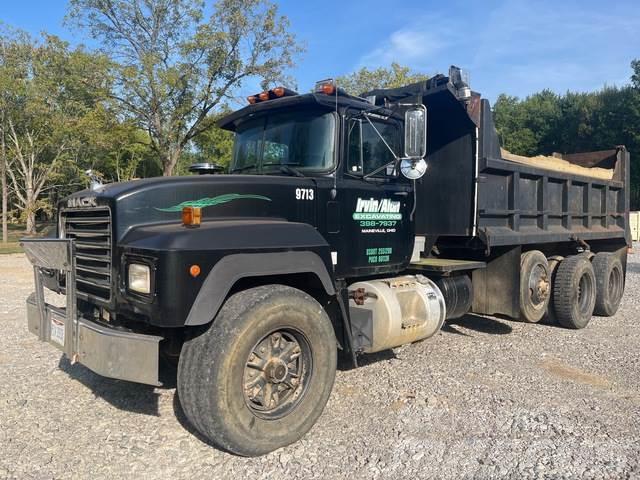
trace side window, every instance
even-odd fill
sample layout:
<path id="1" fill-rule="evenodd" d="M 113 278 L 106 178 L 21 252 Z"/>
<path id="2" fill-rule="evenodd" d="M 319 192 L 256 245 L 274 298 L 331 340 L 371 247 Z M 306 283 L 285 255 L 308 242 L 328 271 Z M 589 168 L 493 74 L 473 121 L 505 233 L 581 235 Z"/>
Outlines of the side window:
<path id="1" fill-rule="evenodd" d="M 363 162 L 361 144 L 361 120 L 351 120 L 349 123 L 348 138 L 347 167 L 349 173 L 356 174 L 362 174 L 362 164 Z"/>
<path id="2" fill-rule="evenodd" d="M 385 143 L 385 141 L 394 152 L 399 153 L 399 132 L 395 124 L 372 119 L 375 129 L 366 119 L 362 120 L 353 120 L 349 127 L 348 152 L 347 168 L 351 174 L 361 174 L 365 175 L 393 161 L 394 156 Z M 375 176 L 384 177 L 386 172 L 382 171 Z M 380 136 L 384 137 L 384 142 Z"/>

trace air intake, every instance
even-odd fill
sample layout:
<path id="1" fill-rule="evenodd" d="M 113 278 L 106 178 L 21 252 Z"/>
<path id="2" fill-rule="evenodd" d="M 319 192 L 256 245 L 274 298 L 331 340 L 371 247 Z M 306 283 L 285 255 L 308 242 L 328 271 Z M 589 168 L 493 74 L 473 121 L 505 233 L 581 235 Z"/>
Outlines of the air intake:
<path id="1" fill-rule="evenodd" d="M 220 173 L 225 170 L 223 166 L 212 163 L 198 163 L 190 165 L 189 169 L 190 172 L 199 174 L 200 175 L 210 175 Z"/>

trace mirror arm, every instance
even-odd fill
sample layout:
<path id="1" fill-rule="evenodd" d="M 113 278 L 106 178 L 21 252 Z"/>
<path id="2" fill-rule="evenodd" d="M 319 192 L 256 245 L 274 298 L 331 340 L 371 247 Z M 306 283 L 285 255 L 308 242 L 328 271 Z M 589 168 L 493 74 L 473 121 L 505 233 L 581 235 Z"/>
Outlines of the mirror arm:
<path id="1" fill-rule="evenodd" d="M 388 162 L 384 165 L 367 174 L 362 176 L 363 179 L 365 179 L 375 175 L 384 170 L 390 165 L 393 164 L 394 166 L 394 174 L 396 169 L 395 166 L 396 166 L 399 159 L 395 159 L 394 161 Z"/>

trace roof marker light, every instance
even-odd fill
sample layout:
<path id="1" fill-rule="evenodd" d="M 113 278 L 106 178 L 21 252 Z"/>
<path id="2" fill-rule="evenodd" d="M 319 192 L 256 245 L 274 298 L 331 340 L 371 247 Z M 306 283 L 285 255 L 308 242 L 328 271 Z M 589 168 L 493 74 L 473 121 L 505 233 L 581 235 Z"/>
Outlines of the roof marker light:
<path id="1" fill-rule="evenodd" d="M 316 82 L 315 89 L 314 89 L 316 93 L 322 93 L 328 95 L 333 95 L 336 91 L 336 85 L 334 79 L 327 79 Z"/>

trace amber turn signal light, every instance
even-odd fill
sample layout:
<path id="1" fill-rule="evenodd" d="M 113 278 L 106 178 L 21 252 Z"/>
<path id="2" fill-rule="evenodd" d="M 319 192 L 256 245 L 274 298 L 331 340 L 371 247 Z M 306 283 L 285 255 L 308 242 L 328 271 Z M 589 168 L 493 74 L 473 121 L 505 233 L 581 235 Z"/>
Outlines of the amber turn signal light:
<path id="1" fill-rule="evenodd" d="M 257 99 L 255 95 L 254 95 L 246 97 L 249 104 L 255 104 L 257 101 Z"/>
<path id="2" fill-rule="evenodd" d="M 258 96 L 261 101 L 265 101 L 269 99 L 269 93 L 265 91 L 265 92 L 260 93 Z"/>
<path id="3" fill-rule="evenodd" d="M 190 266 L 189 271 L 190 275 L 195 278 L 201 273 L 201 269 L 199 265 L 195 264 Z"/>
<path id="4" fill-rule="evenodd" d="M 201 208 L 188 206 L 182 209 L 182 222 L 184 226 L 199 226 L 201 223 Z"/>
<path id="5" fill-rule="evenodd" d="M 271 90 L 273 94 L 277 97 L 281 97 L 285 95 L 285 88 L 283 87 L 277 87 Z"/>

